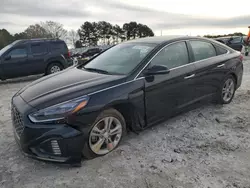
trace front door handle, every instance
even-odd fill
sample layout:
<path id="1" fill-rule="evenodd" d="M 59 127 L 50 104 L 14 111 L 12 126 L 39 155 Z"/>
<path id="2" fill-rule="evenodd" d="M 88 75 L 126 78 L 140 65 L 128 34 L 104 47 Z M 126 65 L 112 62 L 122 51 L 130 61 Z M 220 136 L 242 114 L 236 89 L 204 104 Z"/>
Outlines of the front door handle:
<path id="1" fill-rule="evenodd" d="M 225 66 L 225 64 L 221 64 L 217 66 L 219 68 Z"/>
<path id="2" fill-rule="evenodd" d="M 195 74 L 192 74 L 192 75 L 184 77 L 184 79 L 189 79 L 195 76 Z"/>

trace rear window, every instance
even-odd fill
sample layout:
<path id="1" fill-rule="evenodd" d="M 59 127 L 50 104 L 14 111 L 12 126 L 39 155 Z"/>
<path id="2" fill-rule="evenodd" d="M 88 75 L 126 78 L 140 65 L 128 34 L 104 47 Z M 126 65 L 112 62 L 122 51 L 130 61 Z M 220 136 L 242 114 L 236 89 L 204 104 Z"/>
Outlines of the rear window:
<path id="1" fill-rule="evenodd" d="M 68 51 L 66 44 L 63 42 L 51 42 L 50 44 L 52 53 L 53 51 L 56 52 L 63 52 Z"/>
<path id="2" fill-rule="evenodd" d="M 217 55 L 220 55 L 225 54 L 229 51 L 221 47 L 217 46 L 216 47 Z"/>
<path id="3" fill-rule="evenodd" d="M 230 41 L 231 44 L 237 44 L 242 42 L 242 37 L 236 37 L 231 40 Z"/>

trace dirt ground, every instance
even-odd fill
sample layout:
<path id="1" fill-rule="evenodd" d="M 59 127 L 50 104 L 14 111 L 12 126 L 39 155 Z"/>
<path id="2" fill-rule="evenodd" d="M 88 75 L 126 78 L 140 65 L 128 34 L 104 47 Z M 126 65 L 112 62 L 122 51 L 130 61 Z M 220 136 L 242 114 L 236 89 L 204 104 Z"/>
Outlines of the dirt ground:
<path id="1" fill-rule="evenodd" d="M 82 161 L 82 167 L 78 168 L 73 168 L 69 166 L 47 163 L 28 158 L 22 155 L 17 146 L 14 140 L 10 118 L 10 100 L 14 93 L 27 84 L 38 77 L 33 77 L 22 79 L 18 79 L 0 82 L 0 188 L 33 188 L 68 187 L 75 188 L 79 187 L 90 188 L 94 187 L 99 188 L 118 188 L 122 187 L 135 188 L 250 188 L 250 85 L 250 58 L 244 61 L 244 75 L 242 87 L 236 92 L 235 98 L 231 104 L 222 106 L 220 105 L 209 104 L 197 109 L 178 116 L 150 129 L 144 131 L 138 135 L 130 133 L 119 148 L 110 154 L 103 157 L 87 161 Z"/>

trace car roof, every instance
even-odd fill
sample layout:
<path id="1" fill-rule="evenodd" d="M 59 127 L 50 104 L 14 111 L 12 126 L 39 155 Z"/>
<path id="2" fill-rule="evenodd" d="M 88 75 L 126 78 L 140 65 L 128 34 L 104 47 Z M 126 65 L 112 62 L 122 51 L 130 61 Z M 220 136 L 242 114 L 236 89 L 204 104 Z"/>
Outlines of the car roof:
<path id="1" fill-rule="evenodd" d="M 17 39 L 16 44 L 26 43 L 41 42 L 64 42 L 64 41 L 59 39 L 55 39 L 51 38 L 52 39 L 44 38 L 37 38 L 33 39 L 26 39 L 18 40 Z"/>
<path id="2" fill-rule="evenodd" d="M 132 40 L 125 42 L 126 43 L 145 43 L 160 44 L 165 43 L 169 41 L 181 40 L 194 39 L 201 39 L 202 37 L 182 36 L 184 35 L 169 35 L 167 36 L 163 36 L 149 37 L 143 38 Z"/>
<path id="3" fill-rule="evenodd" d="M 241 36 L 227 36 L 223 37 L 218 37 L 214 39 L 227 39 L 234 38 L 243 37 Z"/>

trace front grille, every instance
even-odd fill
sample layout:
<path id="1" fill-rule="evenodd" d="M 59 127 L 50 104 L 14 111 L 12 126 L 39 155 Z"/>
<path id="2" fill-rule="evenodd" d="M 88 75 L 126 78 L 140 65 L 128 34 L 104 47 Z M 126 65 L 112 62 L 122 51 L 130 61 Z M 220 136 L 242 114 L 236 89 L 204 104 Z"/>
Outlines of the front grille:
<path id="1" fill-rule="evenodd" d="M 21 115 L 18 110 L 17 110 L 15 106 L 12 105 L 11 112 L 13 125 L 16 132 L 19 138 L 23 132 L 24 128 L 23 120 Z"/>

